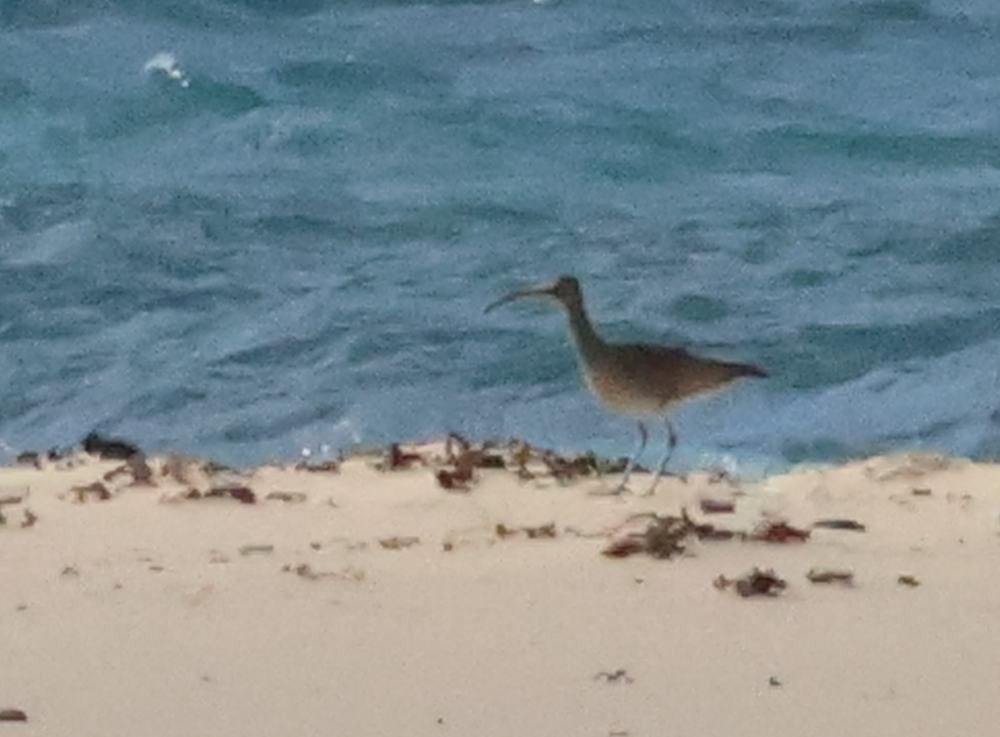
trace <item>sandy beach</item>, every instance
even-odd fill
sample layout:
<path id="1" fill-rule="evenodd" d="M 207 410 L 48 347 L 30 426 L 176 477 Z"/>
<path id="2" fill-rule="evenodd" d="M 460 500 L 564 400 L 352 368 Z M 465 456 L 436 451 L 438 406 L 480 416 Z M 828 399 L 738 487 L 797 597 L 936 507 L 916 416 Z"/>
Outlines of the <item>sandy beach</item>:
<path id="1" fill-rule="evenodd" d="M 1000 466 L 932 455 L 880 457 L 834 467 L 806 467 L 749 484 L 712 472 L 664 480 L 655 496 L 600 496 L 616 479 L 583 462 L 559 464 L 517 448 L 458 450 L 430 444 L 313 467 L 267 466 L 238 472 L 175 456 L 126 463 L 80 454 L 0 468 L 0 629 L 3 633 L 0 710 L 20 710 L 27 722 L 0 722 L 3 735 L 239 735 L 497 735 L 813 735 L 983 736 L 994 734 L 1000 719 Z M 735 582 L 754 568 L 775 574 L 769 592 L 766 579 L 755 582 Z"/>

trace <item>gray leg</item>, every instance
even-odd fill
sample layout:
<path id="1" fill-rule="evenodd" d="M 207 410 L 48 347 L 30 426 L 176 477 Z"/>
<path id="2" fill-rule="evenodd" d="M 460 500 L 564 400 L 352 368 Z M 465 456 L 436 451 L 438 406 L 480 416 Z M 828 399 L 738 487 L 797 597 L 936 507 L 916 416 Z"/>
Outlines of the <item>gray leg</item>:
<path id="1" fill-rule="evenodd" d="M 639 443 L 635 451 L 628 461 L 625 468 L 621 482 L 613 490 L 606 492 L 592 492 L 597 495 L 618 495 L 628 491 L 627 484 L 638 459 L 645 448 L 648 437 L 647 429 L 642 421 L 638 421 L 639 435 Z"/>
<path id="2" fill-rule="evenodd" d="M 626 465 L 621 482 L 619 486 L 619 491 L 624 491 L 627 487 L 630 476 L 638 460 L 645 448 L 648 437 L 648 432 L 643 422 L 639 421 L 638 424 L 640 440 L 638 446 Z"/>
<path id="3" fill-rule="evenodd" d="M 669 418 L 665 416 L 664 421 L 667 432 L 667 449 L 659 464 L 658 468 L 646 495 L 652 495 L 660 479 L 664 474 L 667 465 L 677 444 L 677 435 Z"/>

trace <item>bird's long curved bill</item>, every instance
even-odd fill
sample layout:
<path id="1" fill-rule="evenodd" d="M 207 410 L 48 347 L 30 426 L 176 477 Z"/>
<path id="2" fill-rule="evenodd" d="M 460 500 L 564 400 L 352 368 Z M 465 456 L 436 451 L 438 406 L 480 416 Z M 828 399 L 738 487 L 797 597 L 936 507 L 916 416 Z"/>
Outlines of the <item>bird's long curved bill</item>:
<path id="1" fill-rule="evenodd" d="M 521 298 L 544 296 L 553 296 L 554 292 L 552 286 L 546 286 L 542 287 L 534 287 L 517 290 L 510 293 L 489 305 L 484 309 L 485 314 L 502 305 Z"/>

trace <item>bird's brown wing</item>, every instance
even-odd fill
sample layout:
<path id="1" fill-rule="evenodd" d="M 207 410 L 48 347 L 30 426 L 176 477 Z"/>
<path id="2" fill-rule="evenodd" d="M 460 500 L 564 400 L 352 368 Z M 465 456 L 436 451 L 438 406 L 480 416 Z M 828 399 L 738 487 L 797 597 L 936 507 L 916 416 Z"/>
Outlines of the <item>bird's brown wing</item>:
<path id="1" fill-rule="evenodd" d="M 755 376 L 767 376 L 763 370 L 751 365 L 727 362 L 696 356 L 682 348 L 645 344 L 628 344 L 619 346 L 620 370 L 629 377 L 629 381 L 660 397 L 664 403 L 677 401 L 692 395 L 717 389 L 740 377 Z"/>

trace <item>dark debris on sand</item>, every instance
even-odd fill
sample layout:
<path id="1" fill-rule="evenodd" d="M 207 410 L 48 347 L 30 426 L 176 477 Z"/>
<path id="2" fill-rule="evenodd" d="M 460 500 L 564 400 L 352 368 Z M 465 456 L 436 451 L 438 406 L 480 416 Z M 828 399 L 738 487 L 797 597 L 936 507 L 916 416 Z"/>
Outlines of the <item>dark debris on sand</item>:
<path id="1" fill-rule="evenodd" d="M 444 457 L 436 457 L 430 451 L 406 450 L 398 443 L 391 444 L 375 468 L 384 471 L 395 471 L 421 467 L 435 468 L 434 475 L 440 487 L 451 492 L 469 492 L 478 480 L 477 470 L 507 470 L 515 473 L 520 480 L 525 481 L 541 477 L 551 478 L 563 485 L 583 477 L 596 477 L 606 474 L 622 473 L 627 465 L 627 458 L 603 459 L 590 452 L 567 456 L 542 448 L 538 448 L 521 439 L 489 440 L 475 444 L 458 433 L 449 433 L 445 440 Z M 633 473 L 646 473 L 647 469 L 635 467 Z"/>
<path id="2" fill-rule="evenodd" d="M 503 456 L 497 452 L 494 444 L 488 441 L 477 446 L 456 433 L 450 433 L 446 439 L 445 450 L 445 467 L 437 470 L 436 479 L 442 488 L 451 491 L 469 491 L 475 479 L 475 469 L 504 469 L 507 465 Z"/>
<path id="3" fill-rule="evenodd" d="M 732 587 L 742 597 L 746 598 L 754 596 L 775 596 L 787 587 L 787 582 L 779 577 L 772 569 L 763 570 L 755 566 L 751 571 L 737 578 L 732 579 L 720 574 L 713 583 L 716 588 L 723 590 Z"/>
<path id="4" fill-rule="evenodd" d="M 252 504 L 256 503 L 256 494 L 247 486 L 238 484 L 215 486 L 203 495 L 206 497 L 230 497 L 244 504 Z"/>
<path id="5" fill-rule="evenodd" d="M 306 502 L 308 498 L 304 492 L 271 491 L 264 498 L 269 501 L 279 501 L 291 504 L 298 504 Z"/>
<path id="6" fill-rule="evenodd" d="M 558 534 L 554 523 L 550 523 L 536 526 L 523 526 L 515 528 L 509 527 L 501 522 L 495 525 L 495 533 L 498 538 L 504 539 L 521 534 L 523 534 L 530 539 L 556 538 Z"/>
<path id="7" fill-rule="evenodd" d="M 340 470 L 340 463 L 334 460 L 330 460 L 310 462 L 303 460 L 295 465 L 295 469 L 312 473 L 338 473 Z"/>
<path id="8" fill-rule="evenodd" d="M 5 497 L 0 499 L 0 527 L 5 527 L 8 523 L 8 517 L 4 513 L 3 506 L 11 506 L 19 504 L 23 501 L 22 497 Z M 33 527 L 37 522 L 39 518 L 31 509 L 25 506 L 21 510 L 23 516 L 19 526 L 24 529 Z"/>
<path id="9" fill-rule="evenodd" d="M 602 681 L 606 683 L 619 683 L 632 684 L 634 680 L 625 669 L 620 668 L 613 671 L 602 671 L 594 675 L 594 680 L 598 681 Z"/>
<path id="10" fill-rule="evenodd" d="M 539 458 L 548 470 L 551 477 L 562 483 L 567 483 L 581 477 L 597 477 L 609 474 L 623 473 L 628 463 L 628 458 L 606 459 L 601 459 L 591 451 L 573 456 L 564 456 L 549 450 L 539 451 Z M 648 473 L 648 469 L 637 465 L 633 469 L 633 473 L 637 474 Z"/>
<path id="11" fill-rule="evenodd" d="M 78 502 L 85 502 L 89 498 L 95 498 L 99 501 L 106 501 L 111 499 L 112 495 L 110 491 L 106 485 L 99 480 L 90 484 L 84 485 L 78 485 L 71 487 L 71 491 L 75 493 Z"/>
<path id="12" fill-rule="evenodd" d="M 402 550 L 420 544 L 420 538 L 415 536 L 394 536 L 386 538 L 380 538 L 378 542 L 381 548 L 387 550 Z"/>
<path id="13" fill-rule="evenodd" d="M 40 470 L 42 467 L 42 460 L 40 454 L 34 451 L 25 451 L 17 455 L 15 460 L 18 465 L 29 465 Z"/>
<path id="14" fill-rule="evenodd" d="M 204 493 L 194 488 L 189 489 L 184 495 L 184 498 L 190 500 L 198 500 L 208 498 L 232 498 L 243 504 L 255 504 L 257 500 L 255 492 L 247 486 L 239 484 L 223 484 L 225 485 L 214 486 Z"/>
<path id="15" fill-rule="evenodd" d="M 392 443 L 389 447 L 384 458 L 377 466 L 378 470 L 391 471 L 405 470 L 417 465 L 426 465 L 426 460 L 420 453 L 412 452 L 404 452 L 399 443 Z"/>
<path id="16" fill-rule="evenodd" d="M 667 559 L 685 552 L 687 539 L 693 537 L 702 540 L 722 540 L 734 538 L 738 534 L 729 530 L 720 529 L 708 523 L 697 523 L 690 518 L 685 509 L 680 516 L 646 513 L 630 517 L 624 524 L 628 525 L 639 520 L 647 520 L 645 529 L 612 536 L 611 542 L 602 550 L 602 554 L 608 557 L 620 558 L 642 553 L 658 559 Z"/>
<path id="17" fill-rule="evenodd" d="M 830 519 L 821 519 L 814 522 L 812 527 L 822 529 L 841 530 L 863 532 L 867 530 L 865 525 L 852 519 L 834 518 Z"/>
<path id="18" fill-rule="evenodd" d="M 104 474 L 103 479 L 109 482 L 122 475 L 131 475 L 132 481 L 130 485 L 135 486 L 155 486 L 154 475 L 153 471 L 143 454 L 139 453 L 129 457 L 124 464 L 113 469 Z"/>
<path id="19" fill-rule="evenodd" d="M 701 512 L 705 514 L 726 514 L 735 512 L 735 502 L 731 500 L 723 500 L 708 498 L 703 498 L 699 500 Z"/>
<path id="20" fill-rule="evenodd" d="M 122 439 L 105 437 L 96 432 L 91 432 L 82 441 L 84 451 L 92 455 L 96 455 L 102 459 L 109 460 L 126 460 L 141 453 L 140 449 L 133 444 Z"/>
<path id="21" fill-rule="evenodd" d="M 809 531 L 794 527 L 783 521 L 768 520 L 761 523 L 748 536 L 750 540 L 773 543 L 783 543 L 791 541 L 805 542 L 811 536 Z"/>
<path id="22" fill-rule="evenodd" d="M 681 516 L 646 513 L 630 516 L 621 527 L 611 534 L 611 542 L 601 551 L 604 556 L 620 558 L 642 553 L 658 559 L 667 559 L 685 552 L 687 542 L 691 537 L 701 541 L 737 540 L 747 542 L 786 543 L 791 541 L 804 542 L 809 539 L 810 533 L 779 520 L 765 520 L 749 532 L 718 527 L 708 522 L 697 522 L 690 517 L 686 509 L 681 509 Z M 637 521 L 646 521 L 645 528 L 634 529 Z"/>

